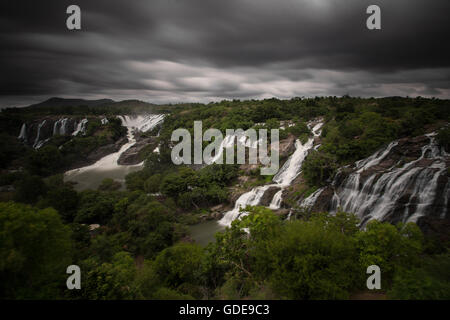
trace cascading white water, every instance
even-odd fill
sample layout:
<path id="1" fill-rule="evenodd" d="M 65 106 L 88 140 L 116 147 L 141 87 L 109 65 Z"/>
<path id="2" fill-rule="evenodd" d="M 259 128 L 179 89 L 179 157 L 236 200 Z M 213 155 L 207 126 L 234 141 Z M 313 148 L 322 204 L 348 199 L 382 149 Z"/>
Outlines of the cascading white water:
<path id="1" fill-rule="evenodd" d="M 282 198 L 282 193 L 285 188 L 291 185 L 292 181 L 299 175 L 301 171 L 301 167 L 306 157 L 314 144 L 314 138 L 320 136 L 323 122 L 318 122 L 312 129 L 313 137 L 309 139 L 303 146 L 299 140 L 296 141 L 296 150 L 293 155 L 289 158 L 278 173 L 274 176 L 273 181 L 278 183 L 281 188 L 281 190 L 276 193 L 269 207 L 269 208 L 274 209 L 279 209 L 281 204 Z M 313 146 L 316 151 L 319 145 L 317 146 Z M 309 129 L 310 128 L 311 124 L 308 124 Z"/>
<path id="2" fill-rule="evenodd" d="M 275 194 L 269 206 L 270 209 L 276 210 L 280 208 L 281 206 L 282 195 L 283 189 L 282 189 L 275 193 Z"/>
<path id="3" fill-rule="evenodd" d="M 241 209 L 245 209 L 245 207 L 250 206 L 254 206 L 258 205 L 265 192 L 269 187 L 274 186 L 278 186 L 275 184 L 268 185 L 260 186 L 255 188 L 250 191 L 243 194 L 238 198 L 233 209 L 227 212 L 224 216 L 219 222 L 221 224 L 226 226 L 230 226 L 233 221 L 238 218 L 245 216 L 246 214 L 245 212 L 241 212 Z"/>
<path id="4" fill-rule="evenodd" d="M 392 148 L 398 145 L 398 141 L 392 141 L 385 149 L 381 149 L 376 152 L 372 155 L 365 159 L 358 161 L 355 163 L 359 173 L 369 168 L 378 164 L 391 152 Z"/>
<path id="5" fill-rule="evenodd" d="M 18 139 L 23 140 L 21 141 L 27 142 L 27 138 L 26 125 L 24 122 L 21 128 L 20 133 L 18 137 Z"/>
<path id="6" fill-rule="evenodd" d="M 47 120 L 43 120 L 38 126 L 37 133 L 33 146 L 33 148 L 37 149 L 43 145 L 42 141 L 40 141 L 41 130 L 44 125 L 45 125 L 46 121 Z"/>
<path id="7" fill-rule="evenodd" d="M 248 192 L 241 195 L 236 202 L 233 209 L 225 213 L 223 218 L 218 222 L 225 226 L 231 226 L 232 221 L 245 215 L 246 213 L 240 211 L 247 206 L 254 206 L 258 205 L 265 192 L 271 187 L 279 187 L 280 189 L 274 196 L 269 207 L 272 209 L 279 209 L 281 204 L 283 190 L 290 185 L 295 178 L 300 174 L 302 165 L 309 151 L 313 148 L 314 142 L 314 137 L 320 136 L 323 122 L 318 122 L 312 130 L 314 136 L 308 139 L 308 141 L 303 145 L 298 139 L 296 142 L 296 151 L 293 153 L 274 177 L 273 180 L 275 184 L 266 185 L 257 187 Z M 312 126 L 308 123 L 308 127 Z"/>
<path id="8" fill-rule="evenodd" d="M 55 121 L 55 122 L 53 126 L 53 135 L 59 134 L 58 125 L 59 127 L 60 120 L 59 120 Z"/>
<path id="9" fill-rule="evenodd" d="M 53 135 L 65 135 L 67 134 L 67 130 L 68 118 L 63 118 L 56 121 L 55 122 L 53 126 Z"/>
<path id="10" fill-rule="evenodd" d="M 335 213 L 339 208 L 344 211 L 354 213 L 366 223 L 370 219 L 388 220 L 391 215 L 400 210 L 403 222 L 416 222 L 418 218 L 427 214 L 435 202 L 438 189 L 438 178 L 445 173 L 447 169 L 445 156 L 449 156 L 434 141 L 434 134 L 428 134 L 429 143 L 423 146 L 421 156 L 417 159 L 409 162 L 400 167 L 395 166 L 383 171 L 376 170 L 363 180 L 362 175 L 367 170 L 381 163 L 398 144 L 398 141 L 391 142 L 386 148 L 379 150 L 369 157 L 355 163 L 356 171 L 348 175 L 341 185 L 337 185 L 337 180 L 333 181 L 335 192 L 330 203 L 330 213 Z M 317 199 L 317 195 L 313 194 L 301 203 L 301 207 L 312 207 Z M 449 194 L 449 183 L 447 182 L 444 192 L 445 199 L 444 218 L 446 213 Z M 421 161 L 427 161 L 427 165 L 421 165 Z"/>
<path id="11" fill-rule="evenodd" d="M 61 135 L 65 135 L 67 132 L 67 128 L 68 118 L 63 118 L 65 119 L 62 119 L 60 128 L 59 133 Z"/>
<path id="12" fill-rule="evenodd" d="M 303 200 L 300 206 L 304 208 L 308 208 L 312 207 L 315 203 L 317 199 L 320 195 L 323 192 L 324 188 L 320 188 L 311 194 L 310 196 Z"/>
<path id="13" fill-rule="evenodd" d="M 164 114 L 160 114 L 156 115 L 146 115 L 128 116 L 130 115 L 119 116 L 124 126 L 131 129 L 136 130 L 143 132 L 146 132 L 152 129 L 162 122 L 165 116 Z"/>
<path id="14" fill-rule="evenodd" d="M 273 181 L 277 183 L 281 186 L 287 186 L 298 176 L 300 172 L 301 166 L 308 153 L 308 151 L 312 148 L 314 140 L 315 139 L 311 138 L 303 145 L 298 139 L 296 142 L 296 150 L 292 156 L 287 160 L 283 166 L 274 177 Z"/>
<path id="15" fill-rule="evenodd" d="M 86 131 L 86 126 L 88 122 L 88 120 L 87 119 L 83 119 L 77 124 L 76 125 L 75 130 L 72 134 L 72 136 L 76 136 L 80 133 L 83 133 L 83 135 Z"/>
<path id="16" fill-rule="evenodd" d="M 128 142 L 123 145 L 122 146 L 119 151 L 110 154 L 102 158 L 93 164 L 89 166 L 84 167 L 68 171 L 64 174 L 67 181 L 73 181 L 77 182 L 76 188 L 80 190 L 90 188 L 96 188 L 104 178 L 112 178 L 117 180 L 123 182 L 126 174 L 138 170 L 143 167 L 143 162 L 135 165 L 119 165 L 118 160 L 122 154 L 136 143 L 134 135 L 136 130 L 143 130 L 147 131 L 152 129 L 162 122 L 164 118 L 164 115 L 158 114 L 157 115 L 135 116 L 119 116 L 123 125 L 127 127 L 127 134 Z"/>

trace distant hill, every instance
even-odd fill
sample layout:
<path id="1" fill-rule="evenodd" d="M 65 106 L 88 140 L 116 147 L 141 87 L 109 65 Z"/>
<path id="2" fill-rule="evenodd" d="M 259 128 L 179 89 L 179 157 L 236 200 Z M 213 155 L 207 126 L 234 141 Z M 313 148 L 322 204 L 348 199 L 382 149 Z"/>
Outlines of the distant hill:
<path id="1" fill-rule="evenodd" d="M 111 99 L 88 100 L 82 99 L 69 99 L 54 97 L 42 102 L 28 106 L 33 108 L 52 107 L 63 107 L 72 106 L 76 107 L 77 106 L 89 106 L 89 107 L 115 103 L 115 101 Z"/>
<path id="2" fill-rule="evenodd" d="M 134 99 L 119 101 L 115 101 L 111 99 L 100 99 L 96 100 L 78 99 L 70 99 L 54 97 L 47 100 L 21 108 L 13 108 L 1 110 L 3 113 L 7 113 L 11 116 L 13 114 L 17 114 L 21 117 L 25 116 L 29 119 L 35 117 L 63 115 L 106 115 L 129 114 L 154 113 L 167 113 L 172 111 L 173 107 L 169 105 L 158 105 Z"/>

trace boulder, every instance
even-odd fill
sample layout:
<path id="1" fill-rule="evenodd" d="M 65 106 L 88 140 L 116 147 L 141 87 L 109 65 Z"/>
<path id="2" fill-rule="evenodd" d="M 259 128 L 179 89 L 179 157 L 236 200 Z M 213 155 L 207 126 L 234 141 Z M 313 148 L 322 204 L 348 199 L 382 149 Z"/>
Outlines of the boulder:
<path id="1" fill-rule="evenodd" d="M 281 188 L 276 186 L 272 186 L 274 187 L 269 187 L 265 192 L 260 201 L 259 205 L 268 207 L 270 204 L 274 196 Z"/>
<path id="2" fill-rule="evenodd" d="M 290 135 L 285 139 L 281 140 L 279 143 L 279 154 L 281 158 L 287 157 L 295 151 L 295 136 L 291 135 L 293 134 L 288 134 Z"/>
<path id="3" fill-rule="evenodd" d="M 157 141 L 156 137 L 152 137 L 148 138 L 141 138 L 132 146 L 123 153 L 121 155 L 118 160 L 118 164 L 121 165 L 134 165 L 139 163 L 143 160 L 141 156 L 140 155 L 141 150 L 145 147 L 149 146 L 154 149 L 157 145 Z"/>
<path id="4" fill-rule="evenodd" d="M 329 211 L 330 207 L 331 200 L 333 196 L 335 190 L 331 187 L 326 187 L 320 194 L 317 199 L 314 205 L 311 209 L 314 212 L 325 212 Z"/>
<path id="5" fill-rule="evenodd" d="M 280 209 L 273 212 L 275 213 L 275 214 L 279 216 L 283 219 L 286 219 L 288 216 L 290 212 L 290 209 Z"/>
<path id="6" fill-rule="evenodd" d="M 247 163 L 240 165 L 239 169 L 244 172 L 245 175 L 251 175 L 252 171 L 256 170 L 260 167 L 259 166 L 258 164 L 250 164 Z"/>
<path id="7" fill-rule="evenodd" d="M 219 205 L 212 207 L 211 206 L 211 211 L 214 212 L 219 212 L 223 211 L 224 207 L 224 204 L 219 204 Z"/>
<path id="8" fill-rule="evenodd" d="M 211 214 L 212 220 L 219 220 L 223 218 L 224 214 L 221 212 L 214 212 Z"/>
<path id="9" fill-rule="evenodd" d="M 127 142 L 127 138 L 123 137 L 115 142 L 107 145 L 105 145 L 91 152 L 87 157 L 88 162 L 92 163 L 112 153 L 116 152 L 120 150 L 121 146 Z"/>
<path id="10" fill-rule="evenodd" d="M 239 176 L 238 179 L 239 184 L 241 184 L 241 185 L 247 182 L 248 180 L 249 182 L 250 177 L 248 176 Z"/>

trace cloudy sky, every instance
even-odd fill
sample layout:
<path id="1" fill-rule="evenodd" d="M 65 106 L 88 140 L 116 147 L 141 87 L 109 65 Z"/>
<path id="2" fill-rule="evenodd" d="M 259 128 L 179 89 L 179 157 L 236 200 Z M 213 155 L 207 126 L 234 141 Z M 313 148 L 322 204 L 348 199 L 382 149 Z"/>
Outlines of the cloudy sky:
<path id="1" fill-rule="evenodd" d="M 449 0 L 168 0 L 131 1 L 93 0 L 0 0 L 0 106 L 24 105 L 54 96 L 87 98 L 138 99 L 155 103 L 171 103 L 191 101 L 205 102 L 228 99 L 329 95 L 378 96 L 432 96 L 450 99 L 450 45 Z M 82 14 L 82 31 L 69 31 L 66 27 L 66 8 L 71 4 L 79 4 Z M 382 8 L 382 30 L 372 31 L 366 29 L 366 8 L 373 3 Z"/>

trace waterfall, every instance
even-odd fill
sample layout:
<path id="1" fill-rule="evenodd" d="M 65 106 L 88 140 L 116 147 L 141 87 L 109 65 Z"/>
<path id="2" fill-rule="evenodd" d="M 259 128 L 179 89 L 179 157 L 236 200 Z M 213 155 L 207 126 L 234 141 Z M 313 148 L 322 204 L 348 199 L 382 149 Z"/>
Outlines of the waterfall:
<path id="1" fill-rule="evenodd" d="M 267 185 L 261 186 L 255 188 L 250 191 L 243 194 L 238 198 L 233 209 L 227 212 L 224 216 L 219 222 L 221 224 L 226 226 L 230 226 L 235 219 L 240 218 L 246 215 L 246 213 L 239 211 L 247 206 L 254 206 L 258 205 L 262 197 L 267 189 L 272 186 L 278 186 L 275 184 L 271 185 Z"/>
<path id="2" fill-rule="evenodd" d="M 61 135 L 65 135 L 67 132 L 67 126 L 68 118 L 65 118 L 61 120 L 61 126 L 60 124 L 59 134 Z"/>
<path id="3" fill-rule="evenodd" d="M 281 204 L 283 190 L 290 185 L 295 178 L 300 174 L 302 165 L 309 151 L 313 148 L 314 142 L 314 138 L 320 136 L 323 122 L 319 122 L 312 128 L 313 136 L 303 145 L 298 139 L 296 142 L 296 150 L 288 159 L 272 180 L 276 183 L 257 187 L 248 192 L 241 195 L 236 202 L 233 209 L 225 213 L 223 218 L 218 222 L 221 224 L 227 226 L 231 225 L 232 221 L 245 215 L 245 212 L 241 212 L 239 211 L 247 206 L 254 206 L 258 205 L 265 191 L 270 187 L 280 187 L 280 189 L 274 196 L 269 207 L 272 209 L 279 209 Z M 313 123 L 309 123 L 308 125 L 309 129 Z"/>
<path id="4" fill-rule="evenodd" d="M 27 138 L 26 125 L 24 122 L 21 128 L 20 133 L 18 137 L 18 139 L 23 140 L 25 142 L 27 142 Z"/>
<path id="5" fill-rule="evenodd" d="M 324 188 L 320 188 L 314 192 L 308 197 L 302 201 L 300 207 L 305 208 L 311 208 L 315 203 L 317 199 L 321 194 L 323 192 Z"/>
<path id="6" fill-rule="evenodd" d="M 378 164 L 383 160 L 385 159 L 387 155 L 391 152 L 392 148 L 398 145 L 398 141 L 394 141 L 389 144 L 385 150 L 381 149 L 379 150 L 369 157 L 365 159 L 358 161 L 355 163 L 357 168 L 359 169 L 358 172 L 359 173 L 369 168 Z"/>
<path id="7" fill-rule="evenodd" d="M 337 175 L 332 184 L 334 192 L 330 202 L 330 213 L 335 213 L 339 208 L 344 211 L 354 213 L 365 223 L 372 219 L 408 222 L 415 222 L 419 218 L 432 212 L 438 196 L 437 192 L 439 187 L 438 183 L 439 177 L 446 177 L 447 167 L 446 163 L 448 154 L 435 143 L 434 133 L 426 135 L 430 141 L 421 148 L 421 156 L 400 166 L 400 162 L 388 169 L 375 170 L 371 173 L 370 169 L 379 164 L 388 157 L 391 153 L 398 146 L 399 142 L 395 141 L 391 143 L 385 148 L 379 150 L 369 157 L 355 163 L 355 171 L 347 176 L 340 186 L 337 180 Z M 445 184 L 443 213 L 438 216 L 445 217 L 447 210 L 449 191 L 449 181 Z M 313 194 L 300 204 L 304 207 L 313 207 L 318 197 Z"/>
<path id="8" fill-rule="evenodd" d="M 80 132 L 84 134 L 85 134 L 86 130 L 86 126 L 88 122 L 88 120 L 87 119 L 83 119 L 77 124 L 76 125 L 75 130 L 72 134 L 72 136 L 77 136 Z"/>
<path id="9" fill-rule="evenodd" d="M 163 114 L 159 114 L 157 115 L 146 115 L 128 116 L 130 115 L 119 116 L 124 126 L 133 130 L 137 130 L 142 132 L 146 132 L 154 128 L 161 123 L 164 119 L 165 115 Z"/>
<path id="10" fill-rule="evenodd" d="M 37 149 L 38 148 L 42 146 L 43 142 L 40 141 L 40 136 L 42 127 L 45 125 L 46 121 L 47 120 L 43 120 L 38 126 L 37 133 L 33 146 L 33 148 Z"/>
<path id="11" fill-rule="evenodd" d="M 282 197 L 282 194 L 283 190 L 281 189 L 275 194 L 269 206 L 270 209 L 276 210 L 280 209 Z"/>
<path id="12" fill-rule="evenodd" d="M 134 134 L 136 130 L 151 130 L 163 121 L 165 115 L 157 114 L 158 115 L 134 116 L 118 116 L 124 126 L 127 127 L 127 134 L 128 142 L 123 145 L 122 146 L 119 151 L 110 154 L 102 158 L 93 164 L 88 166 L 68 171 L 64 174 L 66 179 L 78 182 L 81 188 L 89 188 L 96 187 L 102 182 L 103 178 L 110 177 L 120 181 L 124 181 L 125 175 L 132 171 L 142 168 L 144 162 L 134 165 L 119 165 L 118 160 L 122 154 L 136 143 L 136 140 Z M 81 128 L 79 123 L 77 128 Z"/>
<path id="13" fill-rule="evenodd" d="M 61 120 L 57 120 L 57 122 L 56 120 L 53 126 L 53 135 L 59 134 L 58 128 L 60 121 Z"/>
<path id="14" fill-rule="evenodd" d="M 56 121 L 55 122 L 53 126 L 53 135 L 66 135 L 67 133 L 67 124 L 69 119 L 67 118 L 63 118 Z"/>
<path id="15" fill-rule="evenodd" d="M 290 185 L 293 180 L 300 174 L 302 164 L 309 152 L 313 147 L 314 142 L 314 138 L 320 136 L 322 124 L 324 123 L 320 122 L 312 128 L 313 137 L 309 138 L 307 142 L 303 145 L 299 140 L 296 140 L 296 149 L 292 156 L 286 161 L 282 167 L 274 177 L 273 181 L 277 183 L 282 187 L 286 187 Z M 308 123 L 308 127 L 312 126 Z"/>

